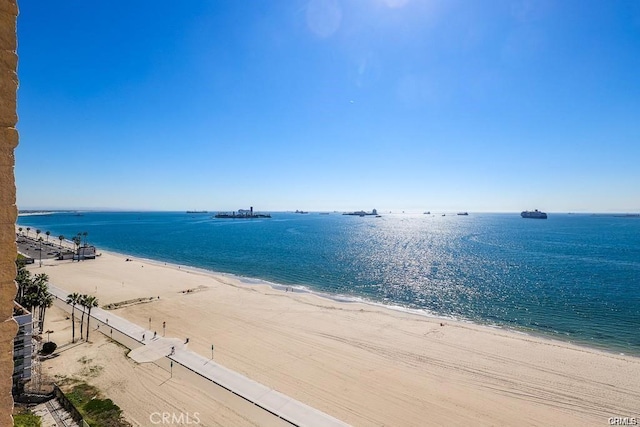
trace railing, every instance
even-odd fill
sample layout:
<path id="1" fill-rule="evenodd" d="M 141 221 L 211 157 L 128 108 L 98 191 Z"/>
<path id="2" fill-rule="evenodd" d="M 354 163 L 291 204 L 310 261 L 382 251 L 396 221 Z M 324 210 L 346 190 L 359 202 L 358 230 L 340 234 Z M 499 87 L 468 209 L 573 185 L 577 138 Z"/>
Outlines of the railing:
<path id="1" fill-rule="evenodd" d="M 54 386 L 54 394 L 56 398 L 62 407 L 70 414 L 72 419 L 83 426 L 89 427 L 78 410 L 62 391 L 56 383 Z"/>

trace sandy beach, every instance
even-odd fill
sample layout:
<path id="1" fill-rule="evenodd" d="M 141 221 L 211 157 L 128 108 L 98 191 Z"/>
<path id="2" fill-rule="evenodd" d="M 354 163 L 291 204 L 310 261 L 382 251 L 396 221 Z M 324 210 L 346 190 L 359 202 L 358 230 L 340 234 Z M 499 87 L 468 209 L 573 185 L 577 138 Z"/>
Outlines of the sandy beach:
<path id="1" fill-rule="evenodd" d="M 62 344 L 57 349 L 58 357 L 44 362 L 42 370 L 44 375 L 62 386 L 73 385 L 74 381 L 82 381 L 97 387 L 105 397 L 113 400 L 123 411 L 126 419 L 135 426 L 147 426 L 161 419 L 163 413 L 182 415 L 184 420 L 189 416 L 192 423 L 204 426 L 265 426 L 282 427 L 291 425 L 270 415 L 253 405 L 228 393 L 221 393 L 220 388 L 204 381 L 195 381 L 176 368 L 172 374 L 153 363 L 137 363 L 125 356 L 128 350 L 91 328 L 89 343 L 78 340 L 79 333 L 76 328 L 76 344 L 71 344 L 71 326 L 68 313 L 54 306 L 47 314 L 46 328 L 55 332 L 51 334 L 51 340 Z"/>
<path id="2" fill-rule="evenodd" d="M 112 312 L 145 327 L 163 334 L 162 323 L 166 322 L 166 337 L 189 338 L 189 349 L 206 356 L 215 344 L 215 361 L 352 425 L 424 426 L 429 425 L 609 425 L 609 417 L 640 417 L 640 358 L 620 355 L 490 327 L 425 317 L 361 303 L 341 303 L 310 294 L 277 290 L 265 285 L 248 285 L 233 277 L 137 259 L 126 261 L 130 256 L 103 252 L 97 259 L 80 262 L 48 261 L 41 267 L 29 266 L 34 273 L 47 273 L 52 284 L 69 291 L 97 295 L 101 306 L 139 298 L 155 297 L 151 302 L 123 305 Z M 110 378 L 102 387 L 120 383 L 127 393 L 112 393 L 111 398 L 137 420 L 145 420 L 153 406 L 133 396 L 146 396 L 165 371 L 127 360 L 122 349 L 111 343 L 113 350 L 95 333 L 95 342 L 69 348 L 70 357 L 51 365 L 51 374 L 80 368 L 71 363 L 91 351 L 103 362 L 102 376 Z M 213 396 L 186 381 L 162 399 L 179 409 L 210 414 L 204 425 L 229 425 L 229 421 L 243 418 L 232 408 L 218 419 L 218 411 L 208 411 L 204 408 L 217 404 Z M 61 345 L 70 341 L 70 321 L 67 329 L 55 327 L 51 339 Z M 230 424 L 262 425 L 259 417 Z M 198 399 L 177 397 L 189 393 L 197 393 Z M 134 381 L 132 371 L 146 379 Z M 65 322 L 60 312 L 54 319 Z"/>

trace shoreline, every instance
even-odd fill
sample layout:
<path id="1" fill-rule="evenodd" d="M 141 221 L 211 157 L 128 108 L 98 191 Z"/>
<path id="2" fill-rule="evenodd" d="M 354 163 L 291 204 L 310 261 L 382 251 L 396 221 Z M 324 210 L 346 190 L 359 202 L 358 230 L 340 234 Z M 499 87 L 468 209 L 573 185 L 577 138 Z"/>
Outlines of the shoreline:
<path id="1" fill-rule="evenodd" d="M 158 326 L 167 320 L 167 337 L 190 338 L 190 349 L 204 356 L 210 353 L 211 344 L 215 343 L 217 362 L 224 366 L 341 420 L 356 425 L 421 425 L 427 420 L 434 424 L 465 424 L 475 420 L 479 425 L 548 424 L 562 420 L 562 424 L 572 425 L 604 423 L 609 416 L 635 416 L 640 395 L 640 359 L 494 327 L 420 315 L 359 302 L 340 302 L 305 292 L 287 292 L 273 288 L 265 283 L 248 283 L 237 276 L 214 274 L 209 271 L 134 257 L 133 261 L 126 262 L 127 255 L 104 251 L 102 257 L 81 262 L 53 261 L 30 270 L 49 274 L 51 283 L 69 291 L 98 295 L 101 305 L 149 296 L 160 297 L 148 303 L 130 305 L 115 309 L 113 313 L 147 329 L 165 332 Z"/>
<path id="2" fill-rule="evenodd" d="M 336 303 L 353 304 L 363 304 L 379 308 L 441 321 L 451 321 L 474 325 L 523 335 L 544 340 L 555 341 L 612 354 L 640 358 L 640 348 L 636 352 L 620 345 L 590 342 L 586 339 L 582 340 L 567 338 L 559 333 L 548 333 L 544 331 L 529 327 L 499 323 L 461 317 L 448 316 L 422 309 L 381 302 L 361 296 L 332 293 L 316 290 L 306 285 L 290 285 L 273 282 L 260 278 L 240 275 L 235 273 L 221 272 L 187 264 L 180 264 L 170 261 L 164 261 L 128 253 L 109 250 L 97 251 L 98 256 L 102 253 L 117 257 L 124 257 L 132 260 L 136 259 L 140 261 L 159 266 L 171 267 L 177 270 L 188 271 L 201 274 L 225 277 L 239 282 L 247 286 L 267 286 L 277 291 L 283 291 L 288 288 L 296 293 L 313 295 Z M 65 239 L 62 247 L 73 250 L 75 246 L 71 240 Z M 19 225 L 16 224 L 15 229 L 17 234 Z"/>
<path id="3" fill-rule="evenodd" d="M 566 339 L 560 334 L 553 334 L 531 328 L 527 328 L 523 326 L 513 326 L 474 319 L 442 315 L 422 309 L 407 307 L 395 304 L 388 304 L 369 299 L 365 297 L 340 294 L 333 294 L 321 291 L 317 291 L 305 285 L 289 285 L 272 282 L 264 279 L 239 275 L 234 273 L 220 272 L 200 267 L 164 261 L 108 250 L 98 252 L 118 257 L 122 257 L 164 267 L 168 267 L 183 271 L 214 276 L 227 277 L 232 280 L 236 280 L 241 284 L 247 286 L 267 286 L 276 291 L 284 292 L 286 288 L 292 289 L 292 293 L 307 294 L 336 303 L 347 304 L 362 304 L 376 308 L 422 317 L 434 320 L 455 322 L 502 331 L 509 333 L 521 334 L 528 337 L 571 345 L 589 350 L 600 351 L 607 354 L 640 358 L 640 348 L 637 353 L 621 351 L 625 348 L 594 344 L 587 341 Z M 73 243 L 65 239 L 65 243 L 69 243 L 73 249 Z"/>
<path id="4" fill-rule="evenodd" d="M 520 316 L 523 319 L 504 318 L 496 319 L 489 315 L 485 318 L 468 316 L 469 313 L 442 314 L 428 309 L 414 306 L 393 301 L 385 301 L 376 295 L 335 293 L 324 290 L 325 284 L 329 289 L 333 283 L 326 283 L 314 284 L 311 279 L 302 284 L 285 278 L 281 283 L 258 277 L 244 276 L 242 272 L 223 272 L 205 266 L 203 267 L 181 263 L 189 260 L 176 260 L 169 256 L 163 260 L 163 253 L 155 253 L 156 259 L 150 258 L 146 255 L 129 254 L 130 257 L 150 262 L 171 264 L 216 275 L 233 277 L 248 284 L 257 283 L 267 285 L 279 290 L 290 288 L 300 292 L 306 292 L 338 302 L 368 304 L 394 310 L 446 320 L 452 320 L 506 330 L 542 338 L 559 341 L 612 353 L 640 357 L 640 346 L 629 336 L 630 332 L 626 330 L 621 334 L 610 337 L 596 330 L 592 330 L 577 321 L 573 324 L 555 324 L 558 331 L 544 324 L 544 319 L 527 319 L 527 312 Z M 117 249 L 108 249 L 102 252 L 127 255 L 128 252 Z M 73 248 L 73 244 L 69 242 L 68 247 Z M 573 322 L 577 318 L 573 318 L 568 321 Z M 86 211 L 90 212 L 103 212 L 101 211 Z"/>

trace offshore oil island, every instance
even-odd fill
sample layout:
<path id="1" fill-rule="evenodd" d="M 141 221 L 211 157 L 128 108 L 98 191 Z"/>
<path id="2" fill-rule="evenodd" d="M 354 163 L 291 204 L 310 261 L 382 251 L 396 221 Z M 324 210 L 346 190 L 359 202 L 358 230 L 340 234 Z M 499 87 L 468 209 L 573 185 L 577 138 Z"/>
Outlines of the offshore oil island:
<path id="1" fill-rule="evenodd" d="M 236 211 L 230 213 L 228 212 L 218 212 L 213 218 L 227 218 L 242 219 L 265 218 L 271 218 L 271 215 L 269 214 L 254 213 L 252 206 L 249 210 L 243 209 L 239 209 L 236 213 Z"/>
<path id="2" fill-rule="evenodd" d="M 370 212 L 360 211 L 350 212 L 346 212 L 342 214 L 344 215 L 348 215 L 364 217 L 365 216 L 374 216 L 378 217 L 377 209 L 374 209 Z"/>

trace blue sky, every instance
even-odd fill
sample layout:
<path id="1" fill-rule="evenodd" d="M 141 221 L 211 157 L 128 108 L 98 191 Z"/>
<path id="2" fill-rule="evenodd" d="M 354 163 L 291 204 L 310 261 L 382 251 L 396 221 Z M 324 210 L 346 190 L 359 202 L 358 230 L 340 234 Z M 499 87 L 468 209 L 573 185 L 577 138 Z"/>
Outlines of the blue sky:
<path id="1" fill-rule="evenodd" d="M 18 21 L 19 87 L 18 100 L 20 143 L 15 155 L 19 208 L 95 208 L 159 210 L 230 210 L 252 206 L 260 210 L 421 210 L 514 211 L 537 208 L 549 211 L 640 211 L 640 1 L 313 0 L 309 1 L 50 1 L 21 1 Z"/>

